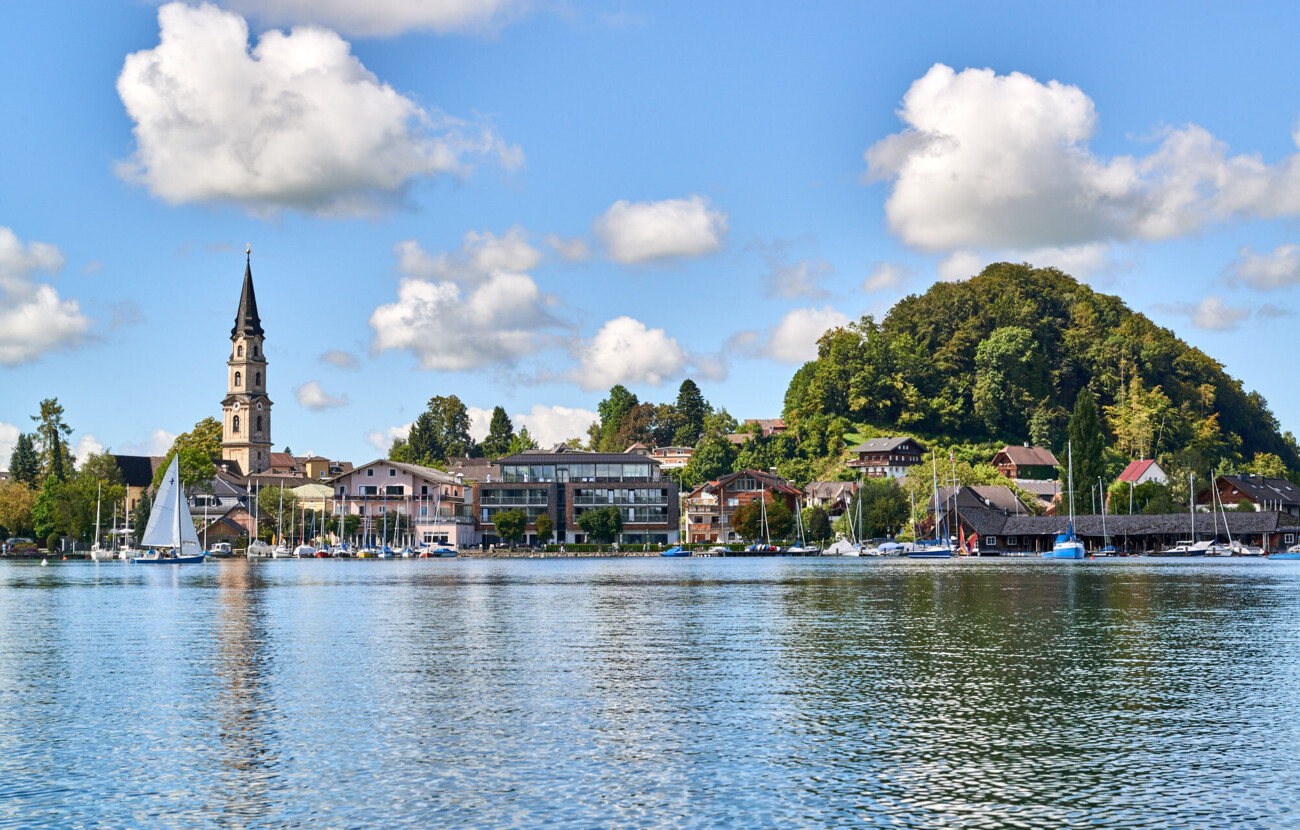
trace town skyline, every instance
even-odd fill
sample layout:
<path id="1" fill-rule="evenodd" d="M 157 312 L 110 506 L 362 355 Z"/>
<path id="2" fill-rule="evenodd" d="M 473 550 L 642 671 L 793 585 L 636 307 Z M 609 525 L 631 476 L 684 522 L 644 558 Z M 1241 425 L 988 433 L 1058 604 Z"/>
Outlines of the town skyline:
<path id="1" fill-rule="evenodd" d="M 943 32 L 927 26 L 927 15 L 829 5 L 816 22 L 773 6 L 741 13 L 741 7 L 595 6 L 561 10 L 504 3 L 485 16 L 426 18 L 403 6 L 298 18 L 294 3 L 225 4 L 69 3 L 86 24 L 54 37 L 47 8 L 6 8 L 4 64 L 21 118 L 0 141 L 10 162 L 0 172 L 0 284 L 8 309 L 0 314 L 0 465 L 45 397 L 64 403 L 78 456 L 99 448 L 160 456 L 175 435 L 221 410 L 229 332 L 250 243 L 277 415 L 274 447 L 357 461 L 381 456 L 434 394 L 457 394 L 469 407 L 477 439 L 498 404 L 543 444 L 583 435 L 608 387 L 621 382 L 644 399 L 667 400 L 686 376 L 738 419 L 779 417 L 788 381 L 826 328 L 887 310 L 897 299 L 1003 259 L 1059 267 L 1169 327 L 1268 399 L 1285 430 L 1300 431 L 1286 350 L 1258 350 L 1259 337 L 1285 339 L 1300 282 L 1300 250 L 1294 244 L 1297 89 L 1283 40 L 1294 12 L 1273 8 L 1274 26 L 1207 12 L 1175 36 L 1154 24 L 1177 7 L 1153 4 L 1119 32 L 1107 10 L 1020 14 L 1000 6 L 976 45 L 958 35 L 977 12 L 951 6 Z M 1109 37 L 1114 54 L 1051 49 L 1049 32 L 1062 26 Z M 273 90 L 313 115 L 282 122 L 254 91 Z M 318 66 L 314 81 L 292 72 L 294 59 Z M 159 73 L 193 92 L 172 99 Z"/>

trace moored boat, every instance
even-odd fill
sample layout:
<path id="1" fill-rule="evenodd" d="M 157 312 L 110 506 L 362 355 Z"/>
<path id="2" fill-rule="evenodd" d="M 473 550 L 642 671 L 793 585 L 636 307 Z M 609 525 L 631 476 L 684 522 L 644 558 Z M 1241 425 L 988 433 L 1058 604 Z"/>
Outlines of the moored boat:
<path id="1" fill-rule="evenodd" d="M 178 456 L 174 454 L 165 474 L 150 515 L 142 541 L 145 547 L 155 549 L 150 553 L 135 557 L 131 561 L 137 564 L 198 564 L 205 561 L 206 556 L 201 549 L 179 477 Z"/>

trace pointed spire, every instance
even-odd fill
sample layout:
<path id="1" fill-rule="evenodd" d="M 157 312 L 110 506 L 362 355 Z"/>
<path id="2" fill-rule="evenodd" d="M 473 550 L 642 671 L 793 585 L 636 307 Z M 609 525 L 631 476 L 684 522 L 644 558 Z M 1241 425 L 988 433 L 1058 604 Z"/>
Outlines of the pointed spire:
<path id="1" fill-rule="evenodd" d="M 264 336 L 264 332 L 260 324 L 251 272 L 251 244 L 246 251 L 247 258 L 243 286 L 234 326 L 231 333 L 232 339 L 239 336 Z"/>

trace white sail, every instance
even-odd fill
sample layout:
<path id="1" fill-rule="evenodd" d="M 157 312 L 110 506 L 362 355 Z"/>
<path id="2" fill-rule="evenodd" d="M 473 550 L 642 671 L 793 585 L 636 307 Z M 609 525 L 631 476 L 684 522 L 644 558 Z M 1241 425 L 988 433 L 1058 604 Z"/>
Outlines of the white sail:
<path id="1" fill-rule="evenodd" d="M 173 456 L 155 498 L 142 541 L 143 547 L 166 548 L 176 548 L 176 509 L 180 510 L 180 531 L 182 544 L 181 555 L 193 555 L 201 550 L 187 502 L 183 497 L 179 498 L 177 490 L 180 486 L 177 456 Z"/>

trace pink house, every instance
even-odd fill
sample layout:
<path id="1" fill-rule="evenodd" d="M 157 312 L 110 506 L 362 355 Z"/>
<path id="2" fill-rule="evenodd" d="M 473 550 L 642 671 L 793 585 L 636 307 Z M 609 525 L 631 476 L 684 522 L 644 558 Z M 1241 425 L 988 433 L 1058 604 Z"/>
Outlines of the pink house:
<path id="1" fill-rule="evenodd" d="M 328 480 L 334 491 L 334 514 L 344 513 L 362 518 L 359 533 L 364 540 L 378 539 L 386 525 L 390 533 L 396 523 L 395 514 L 403 515 L 402 524 L 411 528 L 414 541 L 418 544 L 445 544 L 468 547 L 474 544 L 474 523 L 466 502 L 466 486 L 461 476 L 449 474 L 433 468 L 385 460 L 376 460 Z"/>

